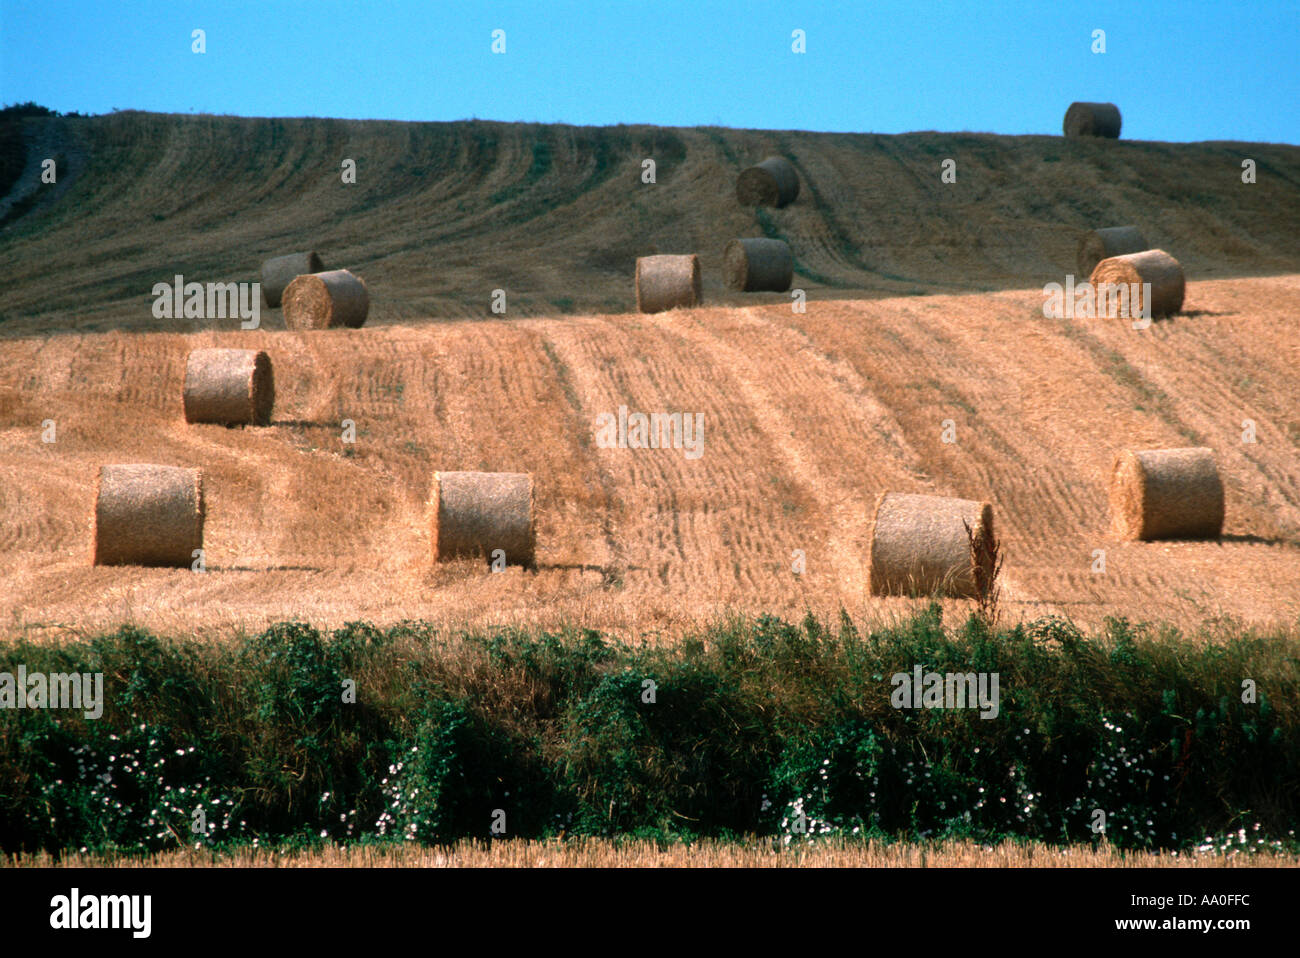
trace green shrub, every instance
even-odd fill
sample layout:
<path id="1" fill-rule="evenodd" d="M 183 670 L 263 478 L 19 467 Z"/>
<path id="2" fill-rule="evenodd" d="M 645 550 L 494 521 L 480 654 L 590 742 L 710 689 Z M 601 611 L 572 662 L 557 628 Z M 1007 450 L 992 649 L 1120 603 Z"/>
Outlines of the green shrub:
<path id="1" fill-rule="evenodd" d="M 166 640 L 132 628 L 55 647 L 20 641 L 0 647 L 0 672 L 103 672 L 105 703 L 102 719 L 36 708 L 0 712 L 0 850 L 159 849 L 185 844 L 300 843 L 332 840 L 441 842 L 497 834 L 537 837 L 563 833 L 680 838 L 760 833 L 791 842 L 843 835 L 1097 842 L 1104 837 L 1124 848 L 1295 843 L 1300 765 L 1300 674 L 1294 634 L 1223 633 L 1191 645 L 1175 632 L 1110 619 L 1095 637 L 1052 617 L 992 632 L 976 617 L 950 628 L 935 604 L 900 624 L 866 631 L 842 613 L 834 627 L 808 615 L 798 625 L 768 616 L 732 619 L 668 647 L 629 647 L 592 631 L 539 634 L 517 629 L 446 635 L 421 622 L 382 628 L 356 622 L 328 634 L 303 623 L 283 623 L 235 642 L 203 644 Z M 894 709 L 891 676 L 919 666 L 930 672 L 998 672 L 1001 703 L 995 720 L 968 709 Z M 1258 702 L 1242 701 L 1249 681 L 1258 688 Z"/>

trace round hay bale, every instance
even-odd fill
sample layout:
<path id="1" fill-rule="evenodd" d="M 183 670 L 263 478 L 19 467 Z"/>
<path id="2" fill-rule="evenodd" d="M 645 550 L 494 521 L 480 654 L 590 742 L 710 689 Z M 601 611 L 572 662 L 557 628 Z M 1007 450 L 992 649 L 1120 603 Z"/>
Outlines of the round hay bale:
<path id="1" fill-rule="evenodd" d="M 1113 103 L 1073 102 L 1066 111 L 1063 125 L 1064 135 L 1070 137 L 1091 136 L 1118 139 L 1120 135 L 1122 120 L 1118 107 Z"/>
<path id="2" fill-rule="evenodd" d="M 216 423 L 226 425 L 268 425 L 274 402 L 274 385 L 270 360 L 265 351 L 215 348 L 194 349 L 188 355 L 183 390 L 184 415 L 188 423 Z"/>
<path id="3" fill-rule="evenodd" d="M 299 275 L 322 272 L 326 268 L 316 251 L 309 251 L 289 254 L 271 258 L 263 262 L 261 269 L 261 290 L 266 303 L 270 307 L 280 307 L 283 293 L 290 282 Z"/>
<path id="4" fill-rule="evenodd" d="M 1179 262 L 1163 250 L 1146 250 L 1108 258 L 1099 262 L 1092 272 L 1090 282 L 1099 295 L 1103 284 L 1138 284 L 1137 309 L 1145 308 L 1141 284 L 1149 283 L 1151 287 L 1150 311 L 1153 317 L 1166 316 L 1176 313 L 1182 308 L 1185 292 L 1185 278 Z"/>
<path id="5" fill-rule="evenodd" d="M 467 557 L 484 559 L 490 563 L 495 550 L 504 550 L 506 564 L 533 566 L 535 562 L 535 530 L 533 520 L 533 483 L 531 474 L 468 472 L 435 472 L 429 506 L 431 521 L 432 553 L 435 562 Z"/>
<path id="6" fill-rule="evenodd" d="M 346 326 L 357 329 L 363 325 L 368 314 L 369 300 L 367 288 L 362 280 L 347 270 L 342 269 L 310 274 L 300 275 L 293 279 L 283 293 L 283 310 L 286 327 L 292 329 L 322 329 Z"/>
<path id="7" fill-rule="evenodd" d="M 192 566 L 194 550 L 203 548 L 204 508 L 201 469 L 147 464 L 101 465 L 96 484 L 92 536 L 94 565 Z"/>
<path id="8" fill-rule="evenodd" d="M 698 256 L 694 254 L 680 255 L 656 255 L 637 258 L 635 281 L 637 307 L 639 312 L 654 313 L 680 307 L 691 308 L 702 304 L 701 276 Z"/>
<path id="9" fill-rule="evenodd" d="M 1104 259 L 1126 254 L 1141 252 L 1152 248 L 1135 225 L 1099 229 L 1088 232 L 1081 237 L 1077 251 L 1077 269 L 1076 276 L 1080 278 L 1090 277 L 1097 264 Z"/>
<path id="10" fill-rule="evenodd" d="M 785 207 L 796 200 L 800 186 L 798 175 L 793 165 L 782 156 L 770 156 L 756 165 L 742 171 L 737 178 L 736 187 L 737 200 L 743 206 L 758 206 Z"/>
<path id="11" fill-rule="evenodd" d="M 872 594 L 941 595 L 952 597 L 979 597 L 992 583 L 993 512 L 990 503 L 947 497 L 893 493 L 882 493 L 876 502 L 870 552 L 870 587 Z M 966 526 L 976 538 L 976 548 L 973 554 Z"/>
<path id="12" fill-rule="evenodd" d="M 724 249 L 724 281 L 730 289 L 741 291 L 771 291 L 784 292 L 790 288 L 793 272 L 793 258 L 789 246 L 781 240 L 765 238 L 745 238 L 731 240 Z"/>
<path id="13" fill-rule="evenodd" d="M 1224 487 L 1219 474 L 1213 450 L 1205 447 L 1148 450 L 1124 450 L 1117 456 L 1112 471 L 1109 496 L 1113 532 L 1121 539 L 1147 541 L 1161 539 L 1215 539 L 1221 534 L 1225 511 Z"/>

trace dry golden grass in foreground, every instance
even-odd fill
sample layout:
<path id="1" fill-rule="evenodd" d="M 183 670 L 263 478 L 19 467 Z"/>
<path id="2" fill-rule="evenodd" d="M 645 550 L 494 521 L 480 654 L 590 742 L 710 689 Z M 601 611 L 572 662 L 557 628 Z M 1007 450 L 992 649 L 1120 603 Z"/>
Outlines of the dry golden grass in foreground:
<path id="1" fill-rule="evenodd" d="M 519 839 L 493 842 L 466 841 L 449 847 L 399 846 L 329 846 L 320 850 L 286 851 L 247 848 L 228 855 L 208 850 L 182 850 L 137 857 L 90 854 L 68 856 L 58 862 L 47 853 L 15 855 L 0 860 L 3 867 L 634 867 L 963 867 L 986 868 L 1015 867 L 1223 868 L 1258 867 L 1300 867 L 1300 856 L 1291 853 L 1199 854 L 1124 852 L 1080 846 L 1064 848 L 1006 843 L 991 847 L 969 842 L 923 844 L 847 843 L 828 841 L 812 846 L 777 848 L 765 841 L 742 844 L 707 841 L 661 848 L 653 841 L 563 840 L 536 841 Z"/>

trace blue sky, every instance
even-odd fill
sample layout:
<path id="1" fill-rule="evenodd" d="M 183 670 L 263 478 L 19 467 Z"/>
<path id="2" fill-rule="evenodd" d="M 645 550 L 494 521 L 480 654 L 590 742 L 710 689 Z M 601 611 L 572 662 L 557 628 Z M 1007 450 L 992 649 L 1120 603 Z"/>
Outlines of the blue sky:
<path id="1" fill-rule="evenodd" d="M 686 0 L 479 2 L 384 0 L 373 3 L 132 0 L 0 1 L 0 102 L 34 101 L 62 111 L 105 113 L 114 108 L 249 115 L 446 120 L 468 118 L 592 124 L 640 123 L 895 133 L 918 130 L 1056 134 L 1071 100 L 1111 100 L 1122 108 L 1125 138 L 1181 141 L 1215 139 L 1300 143 L 1300 0 L 1069 2 L 948 2 L 861 0 L 855 3 Z M 206 53 L 191 52 L 191 31 L 206 30 Z M 1094 29 L 1106 31 L 1106 53 L 1091 52 Z M 506 53 L 491 52 L 494 29 L 505 30 Z M 807 53 L 793 54 L 791 34 L 803 29 Z"/>

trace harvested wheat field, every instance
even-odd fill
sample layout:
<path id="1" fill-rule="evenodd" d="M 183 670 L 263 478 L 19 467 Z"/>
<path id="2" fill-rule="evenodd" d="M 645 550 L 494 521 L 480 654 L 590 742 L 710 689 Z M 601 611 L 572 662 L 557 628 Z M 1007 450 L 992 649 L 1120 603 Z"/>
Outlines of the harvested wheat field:
<path id="1" fill-rule="evenodd" d="M 44 852 L 0 858 L 0 867 L 258 867 L 281 868 L 326 867 L 522 867 L 526 868 L 707 867 L 949 868 L 954 867 L 1117 868 L 1204 868 L 1297 867 L 1296 855 L 1266 850 L 1256 852 L 1216 849 L 1192 852 L 1121 852 L 1110 846 L 1062 848 L 1009 842 L 993 845 L 956 841 L 924 844 L 863 842 L 832 840 L 784 845 L 769 840 L 740 843 L 705 841 L 661 847 L 652 841 L 584 839 L 538 841 L 517 839 L 493 842 L 463 841 L 449 847 L 427 847 L 418 845 L 330 846 L 317 850 L 245 849 L 227 853 L 188 849 L 136 857 L 111 854 L 74 854 L 57 858 Z"/>
<path id="2" fill-rule="evenodd" d="M 990 501 L 1004 552 L 1002 613 L 1013 620 L 1059 613 L 1089 626 L 1111 613 L 1193 627 L 1211 617 L 1294 624 L 1300 609 L 1300 411 L 1296 407 L 1300 148 L 1278 144 L 1170 143 L 932 133 L 893 136 L 738 130 L 262 119 L 126 113 L 24 120 L 30 170 L 52 149 L 77 160 L 42 202 L 0 208 L 0 416 L 0 620 L 7 634 L 57 635 L 133 623 L 177 634 L 216 634 L 281 620 L 593 625 L 629 636 L 670 636 L 726 612 L 890 616 L 912 610 L 918 599 L 868 595 L 872 504 L 885 490 Z M 98 467 L 133 461 L 203 470 L 205 571 L 90 566 L 90 520 Z M 238 319 L 161 319 L 149 305 L 156 282 L 257 282 L 264 258 L 313 247 L 366 278 L 370 306 L 364 329 L 286 330 L 282 311 L 263 308 L 260 329 L 241 330 Z M 1079 239 L 1100 222 L 1141 223 L 1145 238 L 1176 256 L 1188 276 L 1183 312 L 1140 333 L 1117 321 L 1042 318 L 1042 286 L 1074 270 Z M 1214 448 L 1227 495 L 1224 535 L 1216 541 L 1118 542 L 1109 535 L 1108 471 L 1121 448 Z M 537 567 L 492 573 L 478 560 L 434 564 L 426 501 L 435 471 L 532 473 Z M 264 429 L 186 423 L 181 401 L 187 354 L 206 347 L 265 350 L 275 371 L 275 411 Z M 793 312 L 791 294 L 734 292 L 723 284 L 723 250 L 731 237 L 760 235 L 788 242 L 807 312 Z M 704 307 L 639 316 L 633 280 L 637 258 L 699 249 Z M 596 418 L 639 413 L 703 417 L 702 447 L 606 448 Z M 741 207 L 733 183 L 749 162 L 768 154 L 789 157 L 802 188 L 784 209 Z M 368 176 L 346 188 L 319 175 L 355 156 Z M 961 159 L 959 184 L 940 183 L 937 156 Z M 1241 185 L 1240 156 L 1259 161 L 1259 183 Z M 639 179 L 644 156 L 659 160 L 653 193 Z M 1203 191 L 1197 203 L 1170 203 L 1192 184 Z M 509 301 L 505 315 L 491 313 L 494 289 Z"/>
<path id="3" fill-rule="evenodd" d="M 0 615 L 10 633 L 82 631 L 128 621 L 180 634 L 259 628 L 276 619 L 304 618 L 324 624 L 421 618 L 452 624 L 585 624 L 629 635 L 668 635 L 731 610 L 890 616 L 913 608 L 918 599 L 868 596 L 867 564 L 873 503 L 884 490 L 991 501 L 1005 557 L 1003 611 L 1013 619 L 1060 614 L 1091 625 L 1111 613 L 1192 627 L 1210 617 L 1292 624 L 1300 614 L 1300 418 L 1293 401 L 1300 342 L 1292 317 L 1300 276 L 1194 282 L 1184 314 L 1140 332 L 1119 321 L 1044 319 L 1040 290 L 810 303 L 804 315 L 783 306 L 701 308 L 662 314 L 464 321 L 325 332 L 73 333 L 0 339 L 1 556 L 6 582 Z M 204 471 L 206 572 L 89 565 L 89 521 L 98 464 L 121 460 L 187 465 Z M 1213 447 L 1227 491 L 1224 534 L 1218 541 L 1118 542 L 1109 533 L 1108 482 L 1119 449 Z M 493 573 L 479 561 L 432 565 L 426 507 L 430 476 L 437 470 L 532 473 L 538 568 Z M 273 425 L 259 429 L 185 423 L 180 398 L 187 353 L 204 345 L 267 350 L 278 375 Z M 702 449 L 598 448 L 597 415 L 634 411 L 703 414 Z M 40 423 L 58 423 L 57 443 L 43 444 Z M 1241 442 L 1245 418 L 1256 421 L 1256 444 Z M 355 421 L 356 443 L 342 442 L 343 419 Z M 1093 573 L 1095 549 L 1106 549 L 1105 574 Z M 805 573 L 791 572 L 794 550 L 805 552 Z M 943 420 L 953 420 L 956 442 L 942 442 Z"/>

